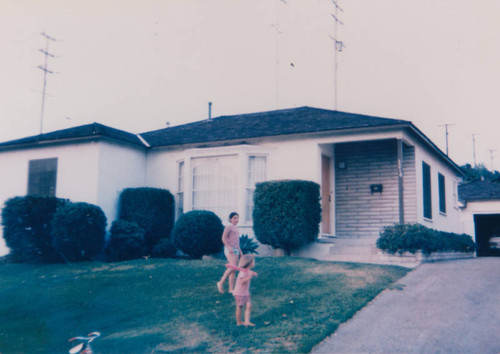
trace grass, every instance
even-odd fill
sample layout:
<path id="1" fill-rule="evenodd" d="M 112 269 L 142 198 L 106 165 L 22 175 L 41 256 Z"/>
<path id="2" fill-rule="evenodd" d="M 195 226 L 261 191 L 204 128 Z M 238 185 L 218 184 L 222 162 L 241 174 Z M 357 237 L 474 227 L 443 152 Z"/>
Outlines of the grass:
<path id="1" fill-rule="evenodd" d="M 280 258 L 257 258 L 255 271 L 260 275 L 252 280 L 252 321 L 256 324 L 255 328 L 237 327 L 234 318 L 234 301 L 231 295 L 217 293 L 216 284 L 225 268 L 223 260 L 191 260 L 153 259 L 116 263 L 84 263 L 68 265 L 40 265 L 0 264 L 0 353 L 67 353 L 70 347 L 69 338 L 95 331 L 103 334 L 93 342 L 94 353 L 174 353 L 197 352 L 308 352 L 323 339 L 334 332 L 340 323 L 345 322 L 379 293 L 409 271 L 403 267 L 324 262 L 290 257 Z"/>

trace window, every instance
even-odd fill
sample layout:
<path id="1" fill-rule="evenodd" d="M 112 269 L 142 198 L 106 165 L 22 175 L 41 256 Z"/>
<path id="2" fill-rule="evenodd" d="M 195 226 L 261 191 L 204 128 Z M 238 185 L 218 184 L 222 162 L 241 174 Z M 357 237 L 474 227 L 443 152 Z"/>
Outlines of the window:
<path id="1" fill-rule="evenodd" d="M 180 161 L 178 165 L 178 182 L 177 203 L 177 217 L 181 216 L 184 212 L 184 161 Z"/>
<path id="2" fill-rule="evenodd" d="M 266 156 L 250 156 L 248 160 L 247 180 L 246 191 L 246 221 L 252 221 L 253 206 L 254 206 L 253 200 L 253 196 L 255 189 L 255 184 L 266 180 Z"/>
<path id="3" fill-rule="evenodd" d="M 57 158 L 51 158 L 47 159 L 29 160 L 28 188 L 28 195 L 49 196 L 56 196 L 57 163 Z"/>
<path id="4" fill-rule="evenodd" d="M 208 210 L 214 212 L 224 221 L 230 213 L 236 210 L 238 206 L 237 189 L 237 171 L 236 173 L 237 160 L 237 156 L 223 156 L 219 157 L 199 158 L 192 159 L 192 210 Z"/>
<path id="5" fill-rule="evenodd" d="M 432 205 L 431 182 L 431 170 L 429 165 L 422 161 L 422 167 L 423 189 L 423 216 L 428 219 L 432 219 Z"/>
<path id="6" fill-rule="evenodd" d="M 446 201 L 445 182 L 445 176 L 440 173 L 438 173 L 438 178 L 439 198 L 439 211 L 442 213 L 446 213 Z"/>

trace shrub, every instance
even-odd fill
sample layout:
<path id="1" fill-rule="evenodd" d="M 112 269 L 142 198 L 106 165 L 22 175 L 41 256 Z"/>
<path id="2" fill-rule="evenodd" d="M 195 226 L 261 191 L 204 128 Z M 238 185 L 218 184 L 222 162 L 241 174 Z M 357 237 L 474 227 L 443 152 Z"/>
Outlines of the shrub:
<path id="1" fill-rule="evenodd" d="M 53 245 L 57 252 L 63 256 L 65 260 L 70 262 L 87 261 L 93 260 L 101 251 L 103 247 L 105 236 L 106 218 L 100 207 L 91 204 L 83 203 L 69 203 L 57 209 L 52 220 L 52 233 Z"/>
<path id="2" fill-rule="evenodd" d="M 164 238 L 159 241 L 153 248 L 151 254 L 152 257 L 159 258 L 171 258 L 175 256 L 177 252 L 177 248 L 175 246 L 173 242 L 170 238 Z"/>
<path id="3" fill-rule="evenodd" d="M 145 254 L 146 249 L 145 244 L 145 231 L 136 223 L 123 220 L 115 220 L 112 224 L 110 231 L 110 238 L 105 250 L 107 261 L 121 261 L 142 258 Z"/>
<path id="4" fill-rule="evenodd" d="M 169 238 L 174 224 L 174 199 L 172 195 L 168 190 L 144 187 L 145 188 L 128 188 L 122 191 L 119 200 L 119 219 L 128 221 L 135 222 L 145 230 L 145 243 L 148 253 L 161 238 Z"/>
<path id="5" fill-rule="evenodd" d="M 392 226 L 386 227 L 381 231 L 380 236 L 376 243 L 378 248 L 390 254 L 400 253 L 401 254 L 408 252 L 413 254 L 420 250 L 425 256 L 435 252 L 457 251 L 455 252 L 471 252 L 475 251 L 476 247 L 471 237 L 467 235 L 444 232 L 431 229 L 419 224 L 397 224 Z"/>
<path id="6" fill-rule="evenodd" d="M 253 239 L 248 237 L 248 235 L 242 235 L 240 238 L 240 248 L 243 254 L 247 254 L 252 253 L 257 254 L 259 253 L 255 250 L 258 248 L 258 243 Z"/>
<path id="7" fill-rule="evenodd" d="M 217 215 L 210 211 L 199 210 L 195 211 L 191 211 L 182 215 L 177 221 L 172 232 L 172 236 L 175 246 L 184 253 L 193 258 L 201 258 L 202 256 L 220 252 L 223 244 L 221 239 L 224 228 L 220 219 Z"/>
<path id="8" fill-rule="evenodd" d="M 2 213 L 2 224 L 4 228 L 4 238 L 7 245 L 10 249 L 9 260 L 14 262 L 37 263 L 47 263 L 60 262 L 62 259 L 55 251 L 52 245 L 51 226 L 51 220 L 58 207 L 67 203 L 67 200 L 51 197 L 29 196 L 15 197 L 6 201 Z"/>
<path id="9" fill-rule="evenodd" d="M 319 224 L 321 220 L 320 188 L 317 183 L 306 181 L 290 180 L 288 181 L 276 181 L 257 183 L 254 195 L 254 203 L 253 216 L 254 230 L 257 240 L 263 244 L 267 244 L 275 248 L 281 248 L 289 255 L 292 251 L 300 248 L 306 244 L 316 240 L 319 232 Z"/>

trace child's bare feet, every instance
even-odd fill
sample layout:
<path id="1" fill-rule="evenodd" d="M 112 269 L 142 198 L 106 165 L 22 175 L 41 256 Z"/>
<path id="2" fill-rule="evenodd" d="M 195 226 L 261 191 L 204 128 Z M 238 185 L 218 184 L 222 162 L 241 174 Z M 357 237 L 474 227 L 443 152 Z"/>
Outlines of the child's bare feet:
<path id="1" fill-rule="evenodd" d="M 239 322 L 238 324 L 237 322 L 237 326 L 241 326 L 245 324 L 243 322 Z"/>
<path id="2" fill-rule="evenodd" d="M 223 286 L 224 285 L 220 282 L 217 282 L 217 287 L 218 291 L 222 294 L 224 293 Z"/>
<path id="3" fill-rule="evenodd" d="M 246 326 L 254 326 L 256 325 L 250 322 L 244 322 L 243 325 Z"/>

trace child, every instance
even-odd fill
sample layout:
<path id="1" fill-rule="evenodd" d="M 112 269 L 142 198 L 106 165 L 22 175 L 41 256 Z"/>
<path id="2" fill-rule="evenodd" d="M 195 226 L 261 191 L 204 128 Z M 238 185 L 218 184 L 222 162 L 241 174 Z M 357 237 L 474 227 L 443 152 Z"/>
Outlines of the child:
<path id="1" fill-rule="evenodd" d="M 222 237 L 222 241 L 224 245 L 224 253 L 229 263 L 234 266 L 237 266 L 239 259 L 239 257 L 242 253 L 240 247 L 239 240 L 240 236 L 239 231 L 236 225 L 238 224 L 239 220 L 239 216 L 236 212 L 232 212 L 229 216 L 230 224 L 225 227 Z M 225 271 L 221 279 L 217 284 L 218 291 L 224 294 L 223 285 L 226 279 L 229 278 L 228 282 L 229 284 L 229 293 L 233 292 L 235 281 L 235 270 L 228 267 Z"/>
<path id="2" fill-rule="evenodd" d="M 251 304 L 250 292 L 249 291 L 251 278 L 255 275 L 256 276 L 258 274 L 251 271 L 255 264 L 255 261 L 253 255 L 247 254 L 242 256 L 239 263 L 239 267 L 245 269 L 240 271 L 237 278 L 235 287 L 233 293 L 236 303 L 236 320 L 238 326 L 242 325 L 247 326 L 254 326 L 254 324 L 250 322 Z M 241 321 L 241 310 L 244 305 L 246 305 L 244 317 L 244 322 Z"/>

